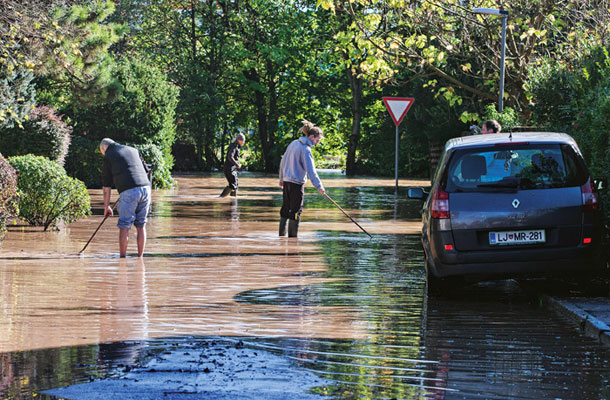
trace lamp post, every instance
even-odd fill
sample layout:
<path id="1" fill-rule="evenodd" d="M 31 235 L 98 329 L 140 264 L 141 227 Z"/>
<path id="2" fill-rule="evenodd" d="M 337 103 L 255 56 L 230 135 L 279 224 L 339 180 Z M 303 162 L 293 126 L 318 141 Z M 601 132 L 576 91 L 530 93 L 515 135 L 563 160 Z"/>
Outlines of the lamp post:
<path id="1" fill-rule="evenodd" d="M 503 112 L 503 100 L 504 86 L 505 64 L 506 31 L 507 19 L 509 15 L 508 11 L 501 9 L 480 8 L 476 8 L 472 11 L 479 14 L 483 14 L 499 16 L 502 18 L 502 29 L 501 52 L 500 79 L 499 93 L 498 110 L 499 114 Z"/>

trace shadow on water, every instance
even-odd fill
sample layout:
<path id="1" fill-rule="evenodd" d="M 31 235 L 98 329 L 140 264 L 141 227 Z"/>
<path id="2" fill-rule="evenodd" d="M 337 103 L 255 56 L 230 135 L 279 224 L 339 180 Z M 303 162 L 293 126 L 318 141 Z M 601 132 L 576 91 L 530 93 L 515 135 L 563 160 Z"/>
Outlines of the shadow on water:
<path id="1" fill-rule="evenodd" d="M 317 281 L 307 284 L 270 284 L 242 290 L 233 297 L 240 315 L 259 312 L 284 312 L 294 324 L 307 324 L 318 320 L 299 317 L 336 309 L 349 316 L 340 322 L 351 326 L 340 326 L 334 321 L 315 335 L 251 335 L 214 337 L 187 335 L 0 354 L 0 398 L 50 398 L 39 390 L 109 378 L 123 379 L 133 368 L 140 368 L 161 355 L 176 351 L 185 353 L 207 347 L 212 340 L 230 346 L 237 342 L 250 351 L 271 353 L 289 360 L 291 368 L 311 372 L 327 382 L 310 390 L 322 398 L 353 399 L 610 399 L 610 351 L 594 341 L 582 336 L 566 321 L 546 311 L 511 281 L 484 283 L 460 289 L 447 298 L 429 298 L 425 296 L 425 280 L 419 234 L 375 234 L 371 241 L 361 234 L 324 229 L 302 241 L 316 246 L 290 251 L 260 253 L 278 259 L 278 268 L 290 258 L 314 257 L 325 267 L 318 270 L 295 270 L 287 275 L 313 277 Z M 395 221 L 418 219 L 420 203 L 394 197 L 393 187 L 329 187 L 330 196 L 351 211 L 373 211 L 365 216 L 391 226 Z M 198 211 L 191 211 L 178 200 L 170 200 L 158 207 L 158 214 L 166 218 L 237 216 L 232 204 L 211 205 L 202 202 Z M 272 219 L 277 212 L 278 198 L 274 193 L 271 199 L 239 199 L 239 222 Z M 154 236 L 159 243 L 176 242 L 178 247 L 191 241 L 218 239 L 217 235 L 168 232 Z M 150 260 L 184 257 L 187 262 L 204 262 L 209 253 L 161 251 L 150 256 Z M 252 250 L 229 252 L 225 250 L 213 255 L 222 259 L 228 256 L 239 258 L 244 270 L 259 253 Z M 316 195 L 306 199 L 306 208 L 326 210 L 334 206 Z M 339 328 L 363 334 L 337 339 L 330 330 Z M 209 307 L 218 319 L 225 309 Z M 316 218 L 320 220 L 342 218 L 334 214 Z M 172 305 L 162 304 L 162 310 L 170 310 Z M 191 318 L 190 312 L 185 312 L 184 319 Z"/>

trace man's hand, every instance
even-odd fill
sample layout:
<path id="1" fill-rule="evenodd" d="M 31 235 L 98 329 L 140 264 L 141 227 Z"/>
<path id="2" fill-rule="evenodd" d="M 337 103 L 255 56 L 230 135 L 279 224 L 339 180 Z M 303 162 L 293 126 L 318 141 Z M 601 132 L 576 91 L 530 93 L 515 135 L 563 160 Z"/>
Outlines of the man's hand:
<path id="1" fill-rule="evenodd" d="M 284 184 L 283 180 L 282 182 L 281 180 L 279 183 L 279 186 L 283 188 Z"/>
<path id="2" fill-rule="evenodd" d="M 326 195 L 325 189 L 320 189 L 318 190 L 321 195 Z"/>
<path id="3" fill-rule="evenodd" d="M 104 217 L 114 216 L 113 215 L 113 211 L 111 206 L 106 206 L 104 210 Z"/>
<path id="4" fill-rule="evenodd" d="M 236 167 L 237 167 L 238 170 L 242 170 L 242 165 L 238 163 Z"/>

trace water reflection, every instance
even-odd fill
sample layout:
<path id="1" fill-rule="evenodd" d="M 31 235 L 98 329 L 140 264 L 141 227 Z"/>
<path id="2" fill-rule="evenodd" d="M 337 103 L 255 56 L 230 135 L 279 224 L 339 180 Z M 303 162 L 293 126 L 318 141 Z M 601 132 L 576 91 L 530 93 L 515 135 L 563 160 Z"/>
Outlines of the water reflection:
<path id="1" fill-rule="evenodd" d="M 325 199 L 308 189 L 300 239 L 277 238 L 276 229 L 281 195 L 275 178 L 255 175 L 242 177 L 238 199 L 217 199 L 225 180 L 221 175 L 203 178 L 192 176 L 181 178 L 179 190 L 155 193 L 155 205 L 148 231 L 150 239 L 146 258 L 117 259 L 117 231 L 111 220 L 90 246 L 84 258 L 75 255 L 99 222 L 99 214 L 57 233 L 12 229 L 0 254 L 0 398 L 32 398 L 40 390 L 107 376 L 121 376 L 128 367 L 167 349 L 201 345 L 213 337 L 243 341 L 246 347 L 270 352 L 290 359 L 293 367 L 312 371 L 334 383 L 316 388 L 314 392 L 337 399 L 490 398 L 609 398 L 609 351 L 579 334 L 569 324 L 547 313 L 509 281 L 466 288 L 451 299 L 426 299 L 420 242 L 419 203 L 394 194 L 393 180 L 350 180 L 335 176 L 325 181 L 329 194 L 374 235 L 371 241 Z M 99 208 L 101 195 L 93 190 L 94 205 Z"/>

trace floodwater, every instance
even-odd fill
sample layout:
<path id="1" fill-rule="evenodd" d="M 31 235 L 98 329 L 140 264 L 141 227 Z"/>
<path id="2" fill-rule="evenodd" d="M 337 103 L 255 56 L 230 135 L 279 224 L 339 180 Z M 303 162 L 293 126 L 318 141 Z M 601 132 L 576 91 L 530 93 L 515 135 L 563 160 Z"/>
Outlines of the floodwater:
<path id="1" fill-rule="evenodd" d="M 119 259 L 117 219 L 109 219 L 80 258 L 77 254 L 101 220 L 101 190 L 91 191 L 95 215 L 52 233 L 29 227 L 11 227 L 0 252 L 0 399 L 45 398 L 44 390 L 112 376 L 166 348 L 196 347 L 210 340 L 242 341 L 246 348 L 286 358 L 294 369 L 308 371 L 330 383 L 310 390 L 322 398 L 347 399 L 475 399 L 610 399 L 610 352 L 561 318 L 545 310 L 510 280 L 466 287 L 449 298 L 435 299 L 424 297 L 425 280 L 419 234 L 420 227 L 419 202 L 407 200 L 404 187 L 426 182 L 404 181 L 397 197 L 391 179 L 347 179 L 335 173 L 321 176 L 329 194 L 373 236 L 371 240 L 314 189 L 308 187 L 298 240 L 276 237 L 281 193 L 276 179 L 248 173 L 242 175 L 237 199 L 217 197 L 226 183 L 220 175 L 178 177 L 179 189 L 155 192 L 153 211 L 147 227 L 148 241 L 146 257 Z M 135 236 L 130 243 L 129 254 L 135 253 Z"/>

